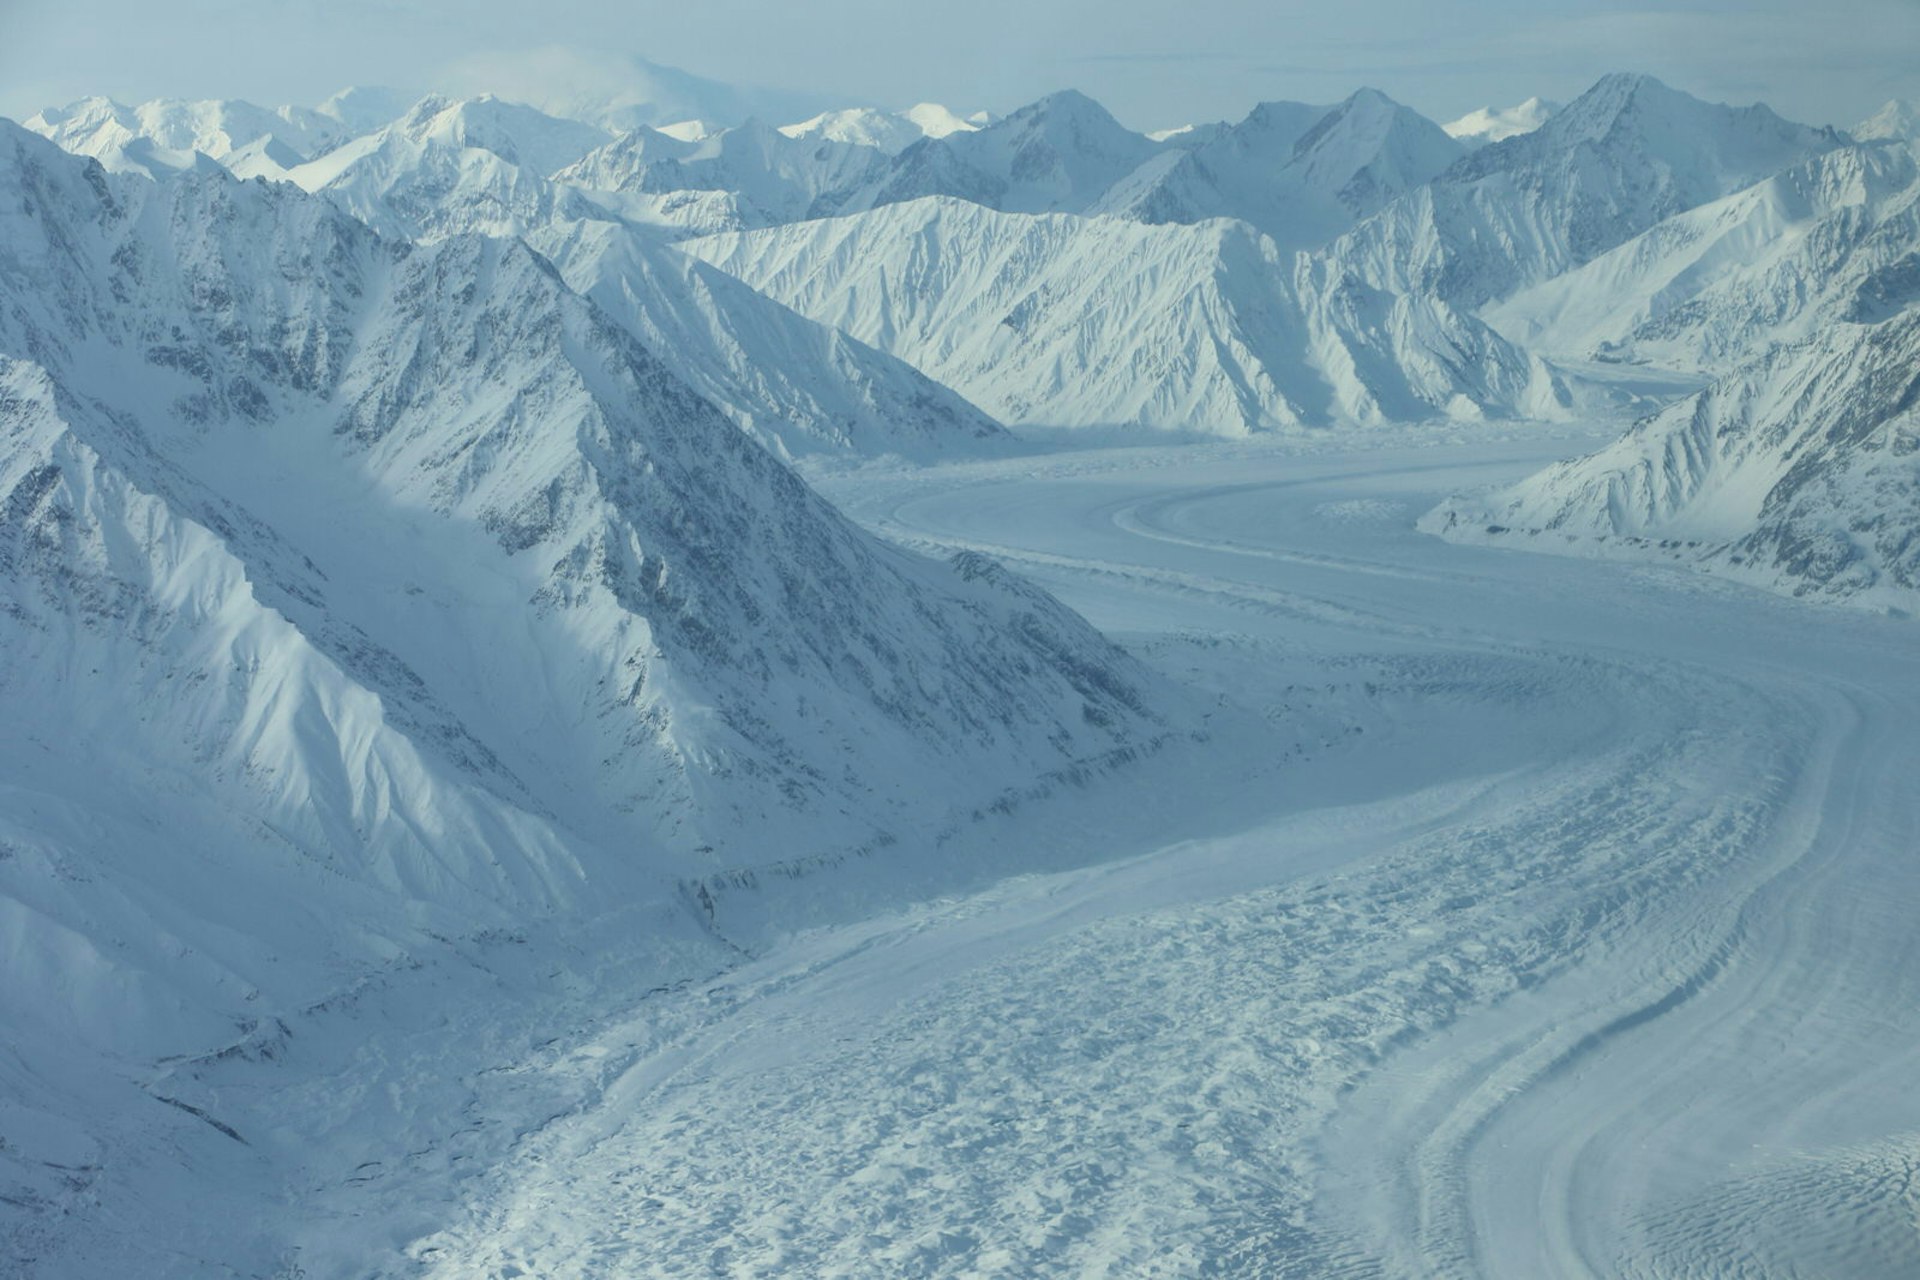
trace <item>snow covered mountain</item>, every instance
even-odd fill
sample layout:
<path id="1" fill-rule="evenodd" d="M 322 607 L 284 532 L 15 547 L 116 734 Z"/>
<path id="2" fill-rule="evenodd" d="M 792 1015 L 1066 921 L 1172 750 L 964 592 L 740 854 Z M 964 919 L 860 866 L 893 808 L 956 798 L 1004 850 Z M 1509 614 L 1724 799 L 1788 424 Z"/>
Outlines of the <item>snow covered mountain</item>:
<path id="1" fill-rule="evenodd" d="M 1282 251 L 1247 225 L 1218 219 L 1195 225 L 1148 225 L 1126 219 L 1002 213 L 959 199 L 927 199 L 840 218 L 691 241 L 684 247 L 806 315 L 898 356 L 1009 423 L 1048 426 L 1140 426 L 1228 434 L 1306 424 L 1559 412 L 1566 392 L 1551 372 L 1477 322 L 1432 299 L 1384 295 Z"/>
<path id="2" fill-rule="evenodd" d="M 1450 538 L 1564 553 L 1655 558 L 1700 566 L 1779 590 L 1913 612 L 1920 609 L 1920 329 L 1920 309 L 1874 324 L 1835 323 L 1798 346 L 1784 347 L 1640 424 L 1624 438 L 1592 455 L 1556 465 L 1507 490 L 1449 501 L 1423 519 L 1421 527 Z"/>
<path id="3" fill-rule="evenodd" d="M 315 878 L 336 883 L 325 900 L 393 897 L 355 929 L 348 969 L 429 928 L 467 930 L 650 885 L 928 839 L 954 812 L 925 802 L 930 788 L 964 807 L 1153 745 L 1167 695 L 1075 615 L 984 561 L 926 562 L 862 535 L 519 241 L 464 236 L 419 248 L 387 244 L 321 200 L 216 174 L 164 184 L 117 179 L 8 124 L 0 127 L 0 277 L 11 303 L 0 323 L 5 523 L 0 558 L 0 674 L 12 706 L 34 709 L 10 736 L 8 838 L 36 852 L 0 860 L 0 893 L 13 950 L 48 962 L 9 980 L 9 996 L 42 1009 L 68 1007 L 100 1043 L 142 1053 L 201 1045 L 269 975 L 250 966 L 276 943 L 311 997 L 328 970 L 330 926 L 284 918 Z M 235 961 L 167 972 L 111 950 L 111 928 L 147 911 L 149 936 L 231 929 Z M 123 835 L 146 814 L 190 817 L 196 853 L 182 867 L 153 862 L 134 879 L 61 880 L 61 866 L 121 867 Z M 116 1015 L 173 982 L 197 988 L 123 1024 Z M 179 845 L 138 841 L 149 858 Z M 84 952 L 84 975 L 56 959 Z"/>
<path id="4" fill-rule="evenodd" d="M 1920 299 L 1920 158 L 1911 142 L 1898 140 L 1848 146 L 1830 151 L 1733 195 L 1675 216 L 1584 266 L 1497 303 L 1484 313 L 1491 324 L 1530 349 L 1568 357 L 1627 361 L 1686 371 L 1725 372 L 1776 345 L 1797 343 L 1832 324 L 1880 320 Z"/>
<path id="5" fill-rule="evenodd" d="M 868 457 L 894 455 L 919 460 L 987 452 L 1011 440 L 1004 428 L 951 390 L 902 362 L 828 326 L 816 323 L 756 292 L 718 269 L 613 223 L 590 221 L 548 225 L 529 234 L 529 241 L 559 267 L 571 287 L 591 298 L 757 441 L 784 459 L 823 453 Z"/>
<path id="6" fill-rule="evenodd" d="M 640 197 L 648 209 L 688 193 L 726 193 L 730 198 L 731 230 L 763 226 L 835 213 L 853 193 L 886 169 L 886 154 L 878 147 L 817 136 L 794 137 L 754 120 L 697 141 L 684 141 L 651 129 L 630 131 L 553 174 L 557 182 L 586 191 L 598 203 L 625 210 L 629 197 Z"/>
<path id="7" fill-rule="evenodd" d="M 1347 271 L 1383 289 L 1436 294 L 1461 307 L 1476 308 L 1590 261 L 1673 215 L 1737 191 L 1845 141 L 1836 131 L 1791 124 L 1763 106 L 1736 108 L 1702 102 L 1644 75 L 1610 75 L 1535 130 L 1477 150 L 1345 235 L 1327 250 Z"/>
<path id="8" fill-rule="evenodd" d="M 884 112 L 874 108 L 851 108 L 821 113 L 805 121 L 780 127 L 781 134 L 794 139 L 816 139 L 872 147 L 893 156 L 921 138 L 943 138 L 956 133 L 975 132 L 989 122 L 982 114 L 965 118 L 937 103 L 921 103 L 901 112 Z"/>
<path id="9" fill-rule="evenodd" d="M 463 234 L 529 238 L 556 262 L 574 286 L 604 302 L 609 312 L 761 443 L 788 458 L 824 451 L 928 458 L 1002 440 L 1005 431 L 966 401 L 897 360 L 809 321 L 712 270 L 656 245 L 574 188 L 544 180 L 539 167 L 562 161 L 605 138 L 596 130 L 487 97 L 459 103 L 430 97 L 392 125 L 289 172 L 286 179 L 312 190 L 395 241 L 430 241 Z"/>
<path id="10" fill-rule="evenodd" d="M 931 196 L 954 197 L 1006 212 L 1081 212 L 1092 206 L 1114 185 L 1159 153 L 1162 146 L 1120 125 L 1101 105 L 1077 91 L 1062 91 L 1042 99 L 978 130 L 924 138 L 893 157 L 890 168 L 843 204 L 847 210 L 871 208 Z"/>
<path id="11" fill-rule="evenodd" d="M 1447 134 L 1468 147 L 1478 147 L 1534 131 L 1561 109 L 1561 104 L 1541 99 L 1536 96 L 1510 108 L 1499 109 L 1486 107 L 1477 109 L 1441 126 Z"/>
<path id="12" fill-rule="evenodd" d="M 130 145 L 142 140 L 161 150 L 179 153 L 199 152 L 220 161 L 249 146 L 265 146 L 298 162 L 324 152 L 360 131 L 340 114 L 352 100 L 344 97 L 328 101 L 333 110 L 285 106 L 269 110 L 241 100 L 156 100 L 131 108 L 97 96 L 58 108 L 43 110 L 24 122 L 26 127 L 47 137 L 70 152 L 99 159 L 111 168 Z"/>
<path id="13" fill-rule="evenodd" d="M 490 93 L 537 108 L 547 115 L 587 123 L 613 134 L 692 121 L 707 121 L 724 128 L 740 125 L 750 119 L 799 120 L 846 103 L 831 101 L 821 94 L 726 83 L 622 52 L 555 45 L 465 57 L 439 72 L 434 87 L 458 98 Z"/>
<path id="14" fill-rule="evenodd" d="M 1865 142 L 1889 140 L 1920 141 L 1920 105 L 1902 100 L 1890 100 L 1873 116 L 1855 126 L 1851 133 L 1856 141 Z"/>
<path id="15" fill-rule="evenodd" d="M 1394 198 L 1431 180 L 1464 153 L 1462 148 L 1427 119 L 1372 90 L 1362 90 L 1334 107 L 1312 107 L 1294 103 L 1262 103 L 1240 124 L 1162 154 L 1114 186 L 1089 210 L 1157 222 L 1191 223 L 1215 216 L 1246 220 L 1287 249 L 1320 246 Z"/>

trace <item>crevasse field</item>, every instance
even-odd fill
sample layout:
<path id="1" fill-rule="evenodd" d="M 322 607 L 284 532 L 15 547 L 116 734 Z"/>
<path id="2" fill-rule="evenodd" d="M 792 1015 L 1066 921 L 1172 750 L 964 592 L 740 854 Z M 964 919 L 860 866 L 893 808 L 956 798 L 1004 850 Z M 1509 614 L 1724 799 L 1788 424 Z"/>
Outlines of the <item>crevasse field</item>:
<path id="1" fill-rule="evenodd" d="M 869 529 L 923 550 L 982 549 L 1037 581 L 1161 671 L 1219 700 L 1213 730 L 1148 774 L 1120 774 L 989 817 L 955 843 L 951 894 L 789 934 L 767 924 L 876 881 L 859 863 L 716 901 L 708 937 L 614 916 L 595 936 L 508 936 L 407 972 L 288 1042 L 279 1061 L 214 1064 L 203 1077 L 224 1131 L 161 1107 L 140 1118 L 203 1175 L 177 1219 L 142 1223 L 156 1274 L 209 1248 L 274 1274 L 460 1277 L 689 1275 L 1904 1276 L 1919 1274 L 1920 936 L 1915 930 L 1920 658 L 1907 620 L 1799 603 L 1699 574 L 1452 544 L 1416 532 L 1414 521 L 1443 497 L 1520 477 L 1605 435 L 1511 428 L 1273 443 L 1094 450 L 948 466 L 816 468 L 813 480 Z M 139 1179 L 109 1148 L 80 1156 L 103 1179 Z"/>

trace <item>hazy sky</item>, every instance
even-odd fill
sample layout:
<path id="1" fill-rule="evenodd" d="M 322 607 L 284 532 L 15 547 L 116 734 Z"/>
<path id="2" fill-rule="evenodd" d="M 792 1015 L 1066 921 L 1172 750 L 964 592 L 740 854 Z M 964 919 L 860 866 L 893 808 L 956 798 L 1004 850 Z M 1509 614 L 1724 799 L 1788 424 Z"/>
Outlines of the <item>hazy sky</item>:
<path id="1" fill-rule="evenodd" d="M 17 116 L 94 92 L 133 102 L 156 96 L 243 97 L 267 104 L 316 101 L 349 82 L 420 91 L 439 86 L 449 65 L 476 54 L 557 44 L 627 52 L 726 81 L 829 92 L 836 97 L 900 107 L 922 99 L 1004 111 L 1057 88 L 1082 88 L 1138 129 L 1239 116 L 1260 99 L 1335 100 L 1367 84 L 1444 121 L 1478 105 L 1506 105 L 1534 94 L 1567 100 L 1608 70 L 1645 70 L 1704 98 L 1739 103 L 1764 100 L 1791 118 L 1849 125 L 1890 97 L 1920 98 L 1920 0 L 1476 0 L 946 0 L 682 0 L 672 3 L 554 0 L 0 0 L 0 114 Z"/>

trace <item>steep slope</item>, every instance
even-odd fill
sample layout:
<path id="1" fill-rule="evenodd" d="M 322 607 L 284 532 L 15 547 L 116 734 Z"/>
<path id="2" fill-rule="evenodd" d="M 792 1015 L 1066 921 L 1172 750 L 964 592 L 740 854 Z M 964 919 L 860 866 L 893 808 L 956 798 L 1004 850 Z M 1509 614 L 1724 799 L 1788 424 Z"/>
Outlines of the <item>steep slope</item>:
<path id="1" fill-rule="evenodd" d="M 923 139 L 893 158 L 889 169 L 844 203 L 846 210 L 873 208 L 929 196 L 947 196 L 1010 212 L 1084 211 L 1098 201 L 1109 188 L 1158 154 L 1162 146 L 1121 126 L 1103 107 L 1079 92 L 1063 91 L 1042 99 L 984 128 Z"/>
<path id="2" fill-rule="evenodd" d="M 922 460 L 989 450 L 1010 440 L 1005 429 L 955 393 L 897 359 L 776 303 L 714 267 L 608 222 L 551 224 L 530 234 L 530 242 L 558 266 L 571 287 L 591 298 L 760 443 L 786 459 L 827 452 L 872 457 L 891 454 Z"/>
<path id="3" fill-rule="evenodd" d="M 585 127 L 491 100 L 457 103 L 429 98 L 394 125 L 291 172 L 290 177 L 396 240 L 433 240 L 464 233 L 534 237 L 581 291 L 594 293 L 625 326 L 761 442 L 788 457 L 825 451 L 932 458 L 1003 438 L 1005 431 L 963 399 L 896 360 L 805 319 L 713 272 L 651 245 L 623 221 L 571 188 L 544 181 L 530 164 L 547 163 L 601 136 Z M 146 164 L 142 172 L 193 168 L 189 156 L 174 165 Z"/>
<path id="4" fill-rule="evenodd" d="M 1332 108 L 1289 103 L 1263 103 L 1238 125 L 1147 164 L 1114 187 L 1089 210 L 1152 221 L 1190 223 L 1213 217 L 1230 217 L 1249 222 L 1286 249 L 1320 246 L 1403 193 L 1432 179 L 1462 154 L 1464 149 L 1431 122 L 1373 90 L 1362 90 Z"/>
<path id="5" fill-rule="evenodd" d="M 604 132 L 488 97 L 461 101 L 429 96 L 390 125 L 287 172 L 286 178 L 309 192 L 319 192 L 390 238 L 418 239 L 470 232 L 502 236 L 561 216 L 607 216 L 576 193 L 544 182 L 545 174 L 572 163 L 606 140 Z"/>
<path id="6" fill-rule="evenodd" d="M 1422 527 L 1450 538 L 1574 554 L 1625 555 L 1694 564 L 1780 590 L 1912 611 L 1920 608 L 1920 310 L 1873 325 L 1836 324 L 1808 343 L 1780 350 L 1642 423 L 1620 441 L 1586 457 L 1556 465 L 1507 490 L 1449 501 L 1423 519 Z"/>
<path id="7" fill-rule="evenodd" d="M 1795 343 L 1834 323 L 1878 321 L 1920 299 L 1920 162 L 1911 143 L 1892 141 L 1844 147 L 1806 162 L 1737 194 L 1673 217 L 1588 264 L 1488 308 L 1484 317 L 1514 340 L 1549 354 L 1642 363 L 1689 371 L 1724 372 L 1781 343 Z"/>
<path id="8" fill-rule="evenodd" d="M 933 564 L 861 534 L 520 242 L 461 235 L 426 247 L 385 242 L 322 199 L 208 172 L 162 183 L 113 176 L 9 124 L 0 130 L 0 672 L 0 917 L 8 978 L 2 991 L 0 1265 L 54 1256 L 109 1258 L 88 1273 L 203 1274 L 206 1256 L 241 1256 L 233 1224 L 205 1221 L 191 1203 L 208 1180 L 297 1196 L 195 1080 L 198 1067 L 223 1060 L 276 1061 L 322 1017 L 422 966 L 618 912 L 622 955 L 655 954 L 652 982 L 717 965 L 722 948 L 700 931 L 699 890 L 864 854 L 879 897 L 928 882 L 939 836 L 995 804 L 1061 787 L 1155 746 L 1173 697 L 1073 614 L 979 557 Z M 138 1263 L 140 1225 L 169 1223 L 164 1253 Z"/>
<path id="9" fill-rule="evenodd" d="M 921 807 L 900 767 L 935 760 L 956 780 L 1023 777 L 1133 739 L 1139 696 L 1101 664 L 1114 653 L 1060 610 L 982 577 L 906 558 L 858 534 L 601 311 L 568 289 L 547 261 L 518 242 L 461 237 L 427 248 L 386 245 L 321 201 L 219 177 L 114 187 L 73 159 L 13 142 L 7 178 L 26 205 L 9 219 L 8 277 L 26 302 L 6 317 L 5 350 L 40 365 L 62 395 L 85 397 L 147 489 L 216 530 L 293 623 L 345 653 L 355 625 L 419 678 L 381 687 L 463 765 L 538 793 L 567 795 L 569 819 L 612 838 L 708 847 L 717 862 L 758 859 L 795 814 L 815 814 L 814 838 L 874 831 L 879 815 Z M 460 597 L 472 591 L 498 610 L 509 638 L 473 634 Z M 502 690 L 482 670 L 498 663 L 526 665 L 525 695 Z M 427 587 L 412 604 L 380 599 L 398 572 Z M 545 731 L 556 695 L 581 715 L 573 733 Z M 394 566 L 383 546 L 416 542 L 415 562 Z M 1090 682 L 1065 719 L 1055 719 L 1075 681 Z M 1018 615 L 1033 625 L 1001 633 L 996 620 Z"/>
<path id="10" fill-rule="evenodd" d="M 1550 372 L 1476 322 L 1432 300 L 1384 295 L 1282 251 L 1244 224 L 1218 220 L 1191 226 L 1151 226 L 1124 219 L 999 213 L 966 201 L 934 198 L 852 216 L 689 242 L 693 252 L 809 316 L 901 357 L 1007 422 L 1051 426 L 1140 426 L 1235 435 L 1258 429 L 1342 421 L 1406 420 L 1450 414 L 1552 413 L 1562 393 Z"/>
<path id="11" fill-rule="evenodd" d="M 1842 143 L 1840 134 L 1785 122 L 1764 106 L 1736 108 L 1704 103 L 1645 76 L 1610 75 L 1536 130 L 1481 148 L 1340 238 L 1327 251 L 1343 269 L 1383 289 L 1435 294 L 1458 306 L 1475 308 L 1583 264 L 1673 215 L 1720 198 Z"/>

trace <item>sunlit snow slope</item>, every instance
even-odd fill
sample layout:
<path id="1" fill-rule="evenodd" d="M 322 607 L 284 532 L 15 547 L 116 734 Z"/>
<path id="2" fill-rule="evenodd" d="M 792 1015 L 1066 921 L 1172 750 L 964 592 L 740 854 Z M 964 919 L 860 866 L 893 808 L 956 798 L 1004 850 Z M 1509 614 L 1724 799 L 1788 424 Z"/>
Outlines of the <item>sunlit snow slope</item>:
<path id="1" fill-rule="evenodd" d="M 1574 554 L 1635 555 L 1692 563 L 1791 592 L 1916 611 L 1920 597 L 1920 310 L 1874 325 L 1836 323 L 1815 339 L 1779 350 L 1636 426 L 1625 438 L 1589 456 L 1561 463 L 1507 490 L 1452 500 L 1425 517 L 1424 526 L 1447 537 Z"/>
<path id="2" fill-rule="evenodd" d="M 644 933 L 698 938 L 701 888 L 866 855 L 878 885 L 942 879 L 934 842 L 995 808 L 1097 777 L 1174 733 L 1176 697 L 1076 616 L 980 556 L 929 562 L 860 533 L 521 242 L 459 235 L 424 248 L 384 241 L 322 199 L 213 173 L 164 183 L 112 175 L 10 124 L 0 128 L 0 683 L 8 706 L 0 857 L 10 1106 L 31 1109 L 53 1155 L 25 1163 L 26 1239 L 91 1198 L 103 1146 L 117 1178 L 167 1155 L 139 1144 L 170 1092 L 165 1062 L 234 1051 L 272 1058 L 305 1011 L 451 940 L 646 906 Z M 119 1191 L 156 1213 L 185 1173 Z M 78 1199 L 47 1169 L 82 1152 Z M 168 1123 L 224 1132 L 187 1102 Z M 131 1238 L 80 1232 L 100 1248 Z"/>
<path id="3" fill-rule="evenodd" d="M 1554 373 L 1477 322 L 1434 298 L 1385 293 L 1283 250 L 1246 224 L 1218 219 L 1194 225 L 1148 225 L 1124 218 L 1004 213 L 956 199 L 927 199 L 845 217 L 690 242 L 684 247 L 802 313 L 898 356 L 1011 424 L 1078 427 L 1131 425 L 1230 435 L 1279 426 L 1460 416 L 1550 416 L 1566 406 L 1566 390 Z"/>

